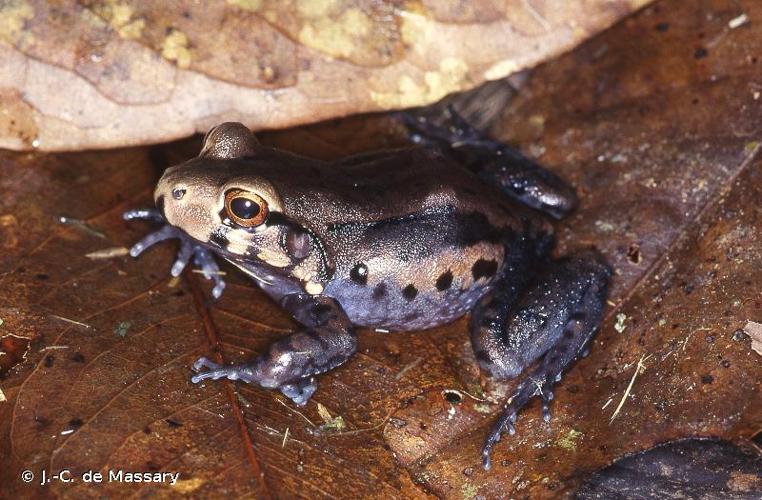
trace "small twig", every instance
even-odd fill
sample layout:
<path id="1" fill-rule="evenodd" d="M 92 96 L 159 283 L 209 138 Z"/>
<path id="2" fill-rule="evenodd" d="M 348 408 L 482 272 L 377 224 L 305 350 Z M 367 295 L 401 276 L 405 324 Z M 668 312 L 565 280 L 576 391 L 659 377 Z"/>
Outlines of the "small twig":
<path id="1" fill-rule="evenodd" d="M 281 432 L 265 424 L 256 424 L 256 427 L 270 435 L 279 436 L 283 435 L 282 434 Z"/>
<path id="2" fill-rule="evenodd" d="M 283 439 L 281 447 L 284 448 L 286 444 L 288 437 L 290 428 L 288 427 L 287 427 L 283 436 Z"/>
<path id="3" fill-rule="evenodd" d="M 403 367 L 394 377 L 395 380 L 399 380 L 409 371 L 414 368 L 423 361 L 423 357 L 418 357 L 410 363 Z"/>
<path id="4" fill-rule="evenodd" d="M 712 331 L 712 329 L 710 328 L 702 327 L 691 331 L 685 338 L 683 341 L 682 346 L 682 350 L 685 351 L 687 345 L 694 334 L 699 331 Z"/>
<path id="5" fill-rule="evenodd" d="M 305 415 L 297 410 L 294 409 L 290 407 L 278 397 L 276 397 L 275 400 L 282 405 L 288 410 L 291 412 L 296 414 L 303 418 L 312 428 L 316 427 L 316 425 Z"/>
<path id="6" fill-rule="evenodd" d="M 40 351 L 53 350 L 67 349 L 71 346 L 65 345 L 50 345 L 52 346 L 47 346 L 41 349 L 40 350 Z"/>
<path id="7" fill-rule="evenodd" d="M 88 329 L 92 329 L 95 328 L 91 325 L 78 321 L 74 320 L 61 316 L 53 314 L 50 314 L 50 317 L 69 323 L 84 327 L 84 328 Z"/>
<path id="8" fill-rule="evenodd" d="M 645 370 L 644 362 L 649 359 L 653 355 L 649 354 L 648 356 L 644 355 L 643 354 L 637 364 L 636 369 L 624 393 L 622 398 L 610 419 L 610 424 L 618 416 L 620 411 L 629 395 L 631 391 L 638 374 Z"/>
<path id="9" fill-rule="evenodd" d="M 208 274 L 206 273 L 208 272 L 201 269 L 192 269 L 193 274 L 194 273 L 201 274 Z M 222 276 L 226 276 L 227 273 L 224 271 L 217 271 L 213 273 L 208 273 L 211 274 Z"/>
<path id="10" fill-rule="evenodd" d="M 239 393 L 241 392 L 236 391 L 236 394 L 237 398 L 243 407 L 248 408 L 252 406 L 250 402 L 243 396 Z"/>
<path id="11" fill-rule="evenodd" d="M 728 22 L 728 26 L 731 30 L 736 29 L 748 23 L 750 19 L 746 13 L 742 13 L 742 14 L 732 19 Z"/>
<path id="12" fill-rule="evenodd" d="M 269 435 L 279 437 L 285 435 L 278 430 L 264 424 L 255 424 L 255 427 L 259 430 L 264 432 Z M 289 436 L 290 440 L 296 443 L 305 444 L 304 442 Z M 285 433 L 289 433 L 288 427 Z"/>
<path id="13" fill-rule="evenodd" d="M 124 256 L 129 255 L 129 249 L 125 247 L 113 247 L 91 252 L 85 255 L 85 257 L 94 260 L 99 260 L 110 259 L 116 257 L 120 257 Z"/>
<path id="14" fill-rule="evenodd" d="M 198 408 L 205 412 L 216 417 L 221 418 L 219 419 L 223 419 L 226 417 L 222 414 L 213 412 L 211 410 L 204 408 Z"/>
<path id="15" fill-rule="evenodd" d="M 100 231 L 97 230 L 89 225 L 85 221 L 78 219 L 71 218 L 64 216 L 59 216 L 58 221 L 62 224 L 66 225 L 70 225 L 83 231 L 94 236 L 102 239 L 106 239 L 106 235 Z"/>

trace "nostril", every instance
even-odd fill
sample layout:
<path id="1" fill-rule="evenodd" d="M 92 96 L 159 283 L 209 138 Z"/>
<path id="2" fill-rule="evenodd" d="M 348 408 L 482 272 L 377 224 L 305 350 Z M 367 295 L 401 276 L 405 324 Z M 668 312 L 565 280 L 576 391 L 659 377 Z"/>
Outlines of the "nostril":
<path id="1" fill-rule="evenodd" d="M 172 191 L 172 196 L 175 200 L 179 200 L 182 199 L 186 192 L 186 190 L 182 188 L 174 188 Z"/>
<path id="2" fill-rule="evenodd" d="M 158 210 L 165 219 L 166 217 L 164 210 L 164 204 L 165 198 L 164 200 L 164 195 L 160 195 L 156 201 L 156 206 Z"/>

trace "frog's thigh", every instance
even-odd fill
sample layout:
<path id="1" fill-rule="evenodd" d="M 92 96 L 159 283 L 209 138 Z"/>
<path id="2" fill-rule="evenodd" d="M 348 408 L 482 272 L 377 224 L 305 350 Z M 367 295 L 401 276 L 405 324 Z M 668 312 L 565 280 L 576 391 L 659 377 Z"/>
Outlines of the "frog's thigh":
<path id="1" fill-rule="evenodd" d="M 577 206 L 577 198 L 573 188 L 557 175 L 543 167 L 514 148 L 494 140 L 470 125 L 453 110 L 449 110 L 447 123 L 443 126 L 438 126 L 424 119 L 406 115 L 401 115 L 411 132 L 413 140 L 417 142 L 440 145 L 459 163 L 473 170 L 485 181 L 498 187 L 507 195 L 526 205 L 541 211 L 555 218 L 562 218 Z"/>
<path id="2" fill-rule="evenodd" d="M 498 282 L 493 293 L 484 297 L 473 311 L 471 322 L 471 339 L 476 356 L 482 368 L 498 379 L 514 378 L 541 356 L 547 353 L 542 376 L 548 375 L 554 378 L 576 357 L 594 332 L 602 316 L 610 270 L 597 253 L 584 252 L 552 263 L 519 298 L 511 284 Z"/>

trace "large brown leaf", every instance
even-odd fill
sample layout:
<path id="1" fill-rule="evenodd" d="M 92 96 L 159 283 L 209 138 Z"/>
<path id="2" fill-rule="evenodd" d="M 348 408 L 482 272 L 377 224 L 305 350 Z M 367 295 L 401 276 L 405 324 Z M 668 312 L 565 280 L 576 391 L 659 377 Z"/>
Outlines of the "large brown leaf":
<path id="1" fill-rule="evenodd" d="M 255 129 L 283 127 L 354 113 L 428 104 L 452 92 L 505 76 L 565 51 L 652 0 L 412 0 L 237 0 L 156 2 L 136 0 L 97 0 L 73 1 L 14 0 L 0 3 L 0 147 L 16 149 L 69 150 L 158 143 L 204 131 L 219 121 L 238 120 Z"/>
<path id="2" fill-rule="evenodd" d="M 423 497 L 432 494 L 456 498 L 549 497 L 573 490 L 589 473 L 626 454 L 683 436 L 719 436 L 732 440 L 749 439 L 762 428 L 762 401 L 758 393 L 762 364 L 742 329 L 750 322 L 762 323 L 762 156 L 757 54 L 762 47 L 762 7 L 756 1 L 661 1 L 568 55 L 537 70 L 498 123 L 496 135 L 513 140 L 577 185 L 583 206 L 559 227 L 559 254 L 580 246 L 597 245 L 616 268 L 611 304 L 589 357 L 577 363 L 558 386 L 551 424 L 543 423 L 536 403 L 521 414 L 516 437 L 503 439 L 494 451 L 492 472 L 480 470 L 479 446 L 498 409 L 488 398 L 499 400 L 513 385 L 481 379 L 469 347 L 465 320 L 431 331 L 392 335 L 362 332 L 357 357 L 321 378 L 318 393 L 300 413 L 276 393 L 229 382 L 190 385 L 190 365 L 198 355 L 214 353 L 231 362 L 249 358 L 295 324 L 251 284 L 227 267 L 230 285 L 220 303 L 208 303 L 208 284 L 190 272 L 177 285 L 168 279 L 171 244 L 152 251 L 136 262 L 126 258 L 90 260 L 84 254 L 133 242 L 147 229 L 120 221 L 121 211 L 148 203 L 159 168 L 193 155 L 197 140 L 152 148 L 60 155 L 3 153 L 0 162 L 1 346 L 13 352 L 16 363 L 0 383 L 6 401 L 0 401 L 0 483 L 7 497 L 39 493 L 41 486 L 20 481 L 21 470 L 125 470 L 181 472 L 177 485 L 52 483 L 43 490 L 51 496 L 175 494 L 328 497 Z M 401 142 L 400 131 L 389 117 L 358 117 L 264 136 L 268 143 L 325 158 Z M 59 225 L 56 215 L 85 219 L 87 226 Z M 343 430 L 318 410 L 318 403 L 345 423 Z"/>

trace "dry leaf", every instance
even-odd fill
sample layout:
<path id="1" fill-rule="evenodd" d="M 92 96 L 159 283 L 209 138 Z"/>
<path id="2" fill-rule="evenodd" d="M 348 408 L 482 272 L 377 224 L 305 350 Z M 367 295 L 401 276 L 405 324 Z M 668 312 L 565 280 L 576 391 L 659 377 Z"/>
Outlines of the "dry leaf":
<path id="1" fill-rule="evenodd" d="M 743 330 L 752 340 L 752 349 L 758 354 L 762 356 L 762 324 L 750 321 L 744 326 Z"/>
<path id="2" fill-rule="evenodd" d="M 0 3 L 0 146 L 13 149 L 70 150 L 156 143 L 203 132 L 222 121 L 240 121 L 255 129 L 284 127 L 354 113 L 422 105 L 438 100 L 446 94 L 503 77 L 558 54 L 607 27 L 651 0 L 526 0 L 428 1 L 314 0 L 310 1 L 254 0 L 152 2 L 136 0 L 101 0 L 48 2 L 40 0 L 16 0 Z"/>

